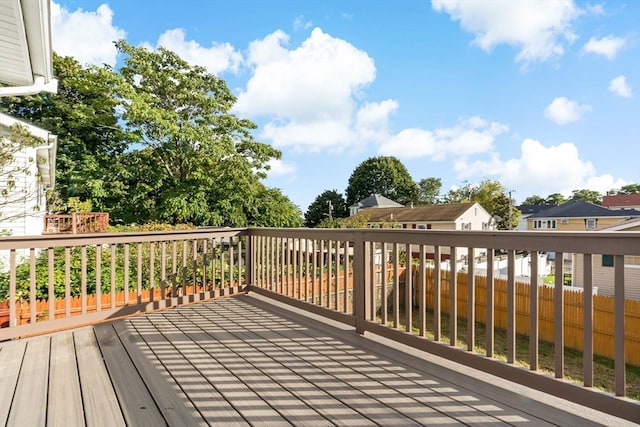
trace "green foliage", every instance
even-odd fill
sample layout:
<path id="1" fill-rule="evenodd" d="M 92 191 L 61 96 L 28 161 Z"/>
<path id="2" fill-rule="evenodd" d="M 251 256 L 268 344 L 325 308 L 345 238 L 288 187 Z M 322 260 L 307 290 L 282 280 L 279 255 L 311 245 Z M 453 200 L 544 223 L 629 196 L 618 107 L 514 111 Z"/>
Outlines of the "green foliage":
<path id="1" fill-rule="evenodd" d="M 347 217 L 349 213 L 345 200 L 342 194 L 338 193 L 337 190 L 325 190 L 322 194 L 318 195 L 309 207 L 305 215 L 305 227 L 315 227 L 326 219 L 338 219 Z M 335 228 L 333 227 L 324 227 L 327 228 Z"/>
<path id="2" fill-rule="evenodd" d="M 222 80 L 198 66 L 192 66 L 171 51 L 162 48 L 154 52 L 119 41 L 116 45 L 125 58 L 120 72 L 123 78 L 119 90 L 125 126 L 143 148 L 122 156 L 114 182 L 113 216 L 125 222 L 158 221 L 172 223 L 188 222 L 198 225 L 231 226 L 261 225 L 298 226 L 301 222 L 299 210 L 278 190 L 265 188 L 259 180 L 265 177 L 269 160 L 280 158 L 281 153 L 269 145 L 255 141 L 251 133 L 257 126 L 230 113 L 236 99 Z"/>
<path id="3" fill-rule="evenodd" d="M 631 183 L 633 184 L 628 184 L 623 186 L 618 190 L 613 193 L 614 194 L 622 195 L 629 194 L 636 194 L 640 193 L 640 184 L 638 183 Z"/>
<path id="4" fill-rule="evenodd" d="M 392 200 L 405 205 L 418 202 L 418 187 L 411 177 L 405 166 L 397 158 L 390 156 L 371 157 L 361 163 L 354 171 L 350 177 L 346 191 L 346 200 L 348 207 L 373 194 L 379 194 Z"/>
<path id="5" fill-rule="evenodd" d="M 560 205 L 566 202 L 567 200 L 562 194 L 558 193 L 552 193 L 554 194 L 550 194 L 546 199 L 545 198 L 546 204 L 555 205 Z"/>
<path id="6" fill-rule="evenodd" d="M 518 223 L 520 212 L 514 205 L 513 201 L 502 184 L 497 181 L 486 179 L 479 184 L 474 184 L 465 182 L 463 186 L 449 191 L 445 198 L 446 203 L 476 202 L 483 206 L 494 218 L 498 218 L 497 225 L 498 229 L 513 229 Z"/>
<path id="7" fill-rule="evenodd" d="M 422 179 L 417 183 L 418 189 L 418 204 L 436 204 L 440 202 L 440 193 L 442 185 L 442 180 L 439 178 L 431 177 Z"/>
<path id="8" fill-rule="evenodd" d="M 573 190 L 571 200 L 580 200 L 597 205 L 601 205 L 602 201 L 602 194 L 597 191 L 586 189 L 579 190 Z"/>
<path id="9" fill-rule="evenodd" d="M 54 72 L 59 82 L 57 94 L 43 93 L 26 97 L 10 97 L 0 98 L 0 110 L 14 116 L 35 124 L 58 136 L 56 167 L 56 197 L 63 205 L 69 197 L 76 197 L 82 200 L 90 200 L 95 208 L 101 211 L 108 210 L 104 200 L 111 190 L 106 183 L 116 156 L 125 151 L 127 137 L 120 126 L 116 112 L 117 100 L 113 93 L 121 78 L 111 68 L 91 66 L 85 69 L 72 57 L 61 57 L 54 54 L 53 60 Z"/>
<path id="10" fill-rule="evenodd" d="M 528 205 L 526 206 L 537 205 L 543 205 L 547 204 L 546 200 L 540 196 L 536 195 L 534 195 L 526 198 L 522 203 L 522 205 Z"/>
<path id="11" fill-rule="evenodd" d="M 319 228 L 368 228 L 369 216 L 364 214 L 359 214 L 344 218 L 326 218 L 321 221 L 317 226 Z"/>

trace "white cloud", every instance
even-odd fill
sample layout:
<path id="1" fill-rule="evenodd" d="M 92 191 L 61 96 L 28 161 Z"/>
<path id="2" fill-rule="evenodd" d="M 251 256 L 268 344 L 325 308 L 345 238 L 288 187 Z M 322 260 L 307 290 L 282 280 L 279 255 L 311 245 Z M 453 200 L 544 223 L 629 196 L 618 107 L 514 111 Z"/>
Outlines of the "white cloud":
<path id="1" fill-rule="evenodd" d="M 404 159 L 408 159 L 424 157 L 429 157 L 433 160 L 443 160 L 448 157 L 460 158 L 493 151 L 495 138 L 509 129 L 506 125 L 496 122 L 489 122 L 479 117 L 473 117 L 459 123 L 454 127 L 437 129 L 432 131 L 420 129 L 406 129 L 395 135 L 380 146 L 380 154 L 391 155 Z"/>
<path id="2" fill-rule="evenodd" d="M 525 197 L 532 194 L 545 195 L 559 192 L 565 195 L 570 195 L 573 190 L 587 188 L 604 193 L 612 188 L 618 188 L 626 183 L 622 179 L 615 179 L 609 174 L 598 175 L 592 163 L 581 159 L 575 144 L 568 141 L 555 146 L 546 147 L 539 141 L 527 138 L 521 144 L 521 152 L 520 157 L 502 161 L 497 153 L 493 153 L 489 161 L 480 161 L 468 162 L 462 159 L 456 163 L 454 167 L 460 179 L 467 179 L 475 176 L 484 177 L 489 175 L 496 176 L 499 181 L 509 188 L 516 189 Z"/>
<path id="3" fill-rule="evenodd" d="M 579 120 L 580 120 L 584 113 L 592 111 L 592 108 L 588 105 L 575 102 L 570 100 L 565 97 L 556 97 L 545 110 L 544 114 L 546 118 L 560 125 L 562 125 Z"/>
<path id="4" fill-rule="evenodd" d="M 632 97 L 632 89 L 628 84 L 625 77 L 621 75 L 611 80 L 609 86 L 609 90 L 619 96 L 628 98 Z"/>
<path id="5" fill-rule="evenodd" d="M 52 1 L 51 6 L 51 19 L 53 48 L 55 52 L 63 56 L 73 56 L 81 65 L 92 64 L 100 65 L 107 64 L 113 67 L 116 63 L 117 51 L 113 42 L 126 37 L 125 31 L 114 26 L 112 22 L 113 12 L 107 4 L 102 4 L 94 11 L 85 11 L 78 9 L 72 12 Z"/>
<path id="6" fill-rule="evenodd" d="M 291 163 L 287 163 L 281 160 L 277 159 L 272 159 L 269 163 L 270 168 L 267 172 L 270 177 L 292 175 L 296 173 L 297 169 L 295 164 Z"/>
<path id="7" fill-rule="evenodd" d="M 526 64 L 532 62 L 544 61 L 550 58 L 560 56 L 564 53 L 563 42 L 572 43 L 576 37 L 572 31 L 571 22 L 583 12 L 570 0 L 493 0 L 488 2 L 484 0 L 432 0 L 432 6 L 435 11 L 448 13 L 453 20 L 460 21 L 461 28 L 475 35 L 474 43 L 487 53 L 500 44 L 512 45 L 520 50 L 515 59 Z"/>
<path id="8" fill-rule="evenodd" d="M 605 56 L 610 60 L 614 60 L 618 52 L 625 44 L 625 39 L 610 35 L 599 39 L 592 36 L 583 48 L 584 52 L 598 54 Z"/>
<path id="9" fill-rule="evenodd" d="M 306 21 L 304 17 L 305 16 L 299 15 L 301 16 L 296 17 L 294 21 L 294 30 L 297 31 L 303 29 L 307 29 L 312 27 L 313 25 L 312 21 Z"/>
<path id="10" fill-rule="evenodd" d="M 358 116 L 358 107 L 362 89 L 374 81 L 376 73 L 374 62 L 367 54 L 345 41 L 326 34 L 319 28 L 315 28 L 309 37 L 298 48 L 288 49 L 289 38 L 283 31 L 277 31 L 260 40 L 252 42 L 249 47 L 248 62 L 253 72 L 245 91 L 240 92 L 234 111 L 247 116 L 268 116 L 270 120 L 263 128 L 261 138 L 271 139 L 275 147 L 291 146 L 299 150 L 319 151 L 325 149 L 336 151 L 362 144 L 361 136 L 380 133 L 380 129 L 368 131 L 357 126 L 365 121 L 370 109 L 389 113 L 398 107 L 391 104 L 364 105 L 365 111 Z"/>
<path id="11" fill-rule="evenodd" d="M 241 54 L 235 50 L 231 44 L 227 43 L 218 43 L 212 42 L 211 47 L 205 47 L 194 40 L 186 40 L 185 33 L 183 29 L 178 28 L 166 31 L 160 36 L 157 42 L 157 46 L 161 46 L 174 52 L 190 64 L 204 66 L 208 72 L 218 75 L 229 70 L 233 72 L 237 72 L 242 60 Z"/>

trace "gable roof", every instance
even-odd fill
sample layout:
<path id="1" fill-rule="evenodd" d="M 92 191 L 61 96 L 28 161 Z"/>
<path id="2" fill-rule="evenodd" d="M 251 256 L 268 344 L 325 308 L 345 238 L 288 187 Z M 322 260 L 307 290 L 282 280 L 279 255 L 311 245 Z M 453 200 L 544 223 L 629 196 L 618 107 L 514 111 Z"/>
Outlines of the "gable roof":
<path id="1" fill-rule="evenodd" d="M 351 207 L 364 209 L 367 208 L 377 208 L 400 207 L 404 206 L 400 204 L 379 194 L 374 194 L 360 201 Z"/>
<path id="2" fill-rule="evenodd" d="M 361 210 L 357 215 L 367 215 L 369 218 L 369 222 L 448 222 L 456 220 L 470 209 L 476 205 L 484 210 L 478 203 L 458 203 L 456 204 L 422 205 L 411 207 L 370 208 Z"/>
<path id="3" fill-rule="evenodd" d="M 571 200 L 563 204 L 539 212 L 528 217 L 528 219 L 543 218 L 576 218 L 593 217 L 621 217 L 640 216 L 640 211 L 631 209 L 627 210 L 613 210 L 600 206 L 579 200 Z"/>
<path id="4" fill-rule="evenodd" d="M 517 206 L 517 209 L 524 215 L 532 215 L 545 210 L 546 210 L 554 207 L 558 205 L 543 204 L 539 205 L 523 205 Z"/>
<path id="5" fill-rule="evenodd" d="M 640 205 L 640 194 L 623 194 L 621 195 L 612 195 L 604 196 L 602 204 L 606 207 L 617 206 L 631 206 Z"/>

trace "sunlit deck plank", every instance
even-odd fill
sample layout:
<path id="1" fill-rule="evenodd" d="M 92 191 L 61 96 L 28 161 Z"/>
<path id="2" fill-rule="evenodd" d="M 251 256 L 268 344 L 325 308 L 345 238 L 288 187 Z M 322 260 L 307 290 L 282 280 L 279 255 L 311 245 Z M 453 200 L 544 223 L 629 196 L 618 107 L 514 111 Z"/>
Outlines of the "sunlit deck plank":
<path id="1" fill-rule="evenodd" d="M 127 327 L 125 321 L 113 322 L 113 326 L 129 356 L 139 372 L 142 379 L 148 388 L 168 425 L 172 426 L 189 425 L 206 426 L 207 424 L 199 413 L 182 392 L 179 387 L 167 374 L 163 375 L 158 363 L 149 357 L 152 354 L 140 336 L 132 329 Z"/>
<path id="2" fill-rule="evenodd" d="M 77 362 L 87 426 L 100 426 L 104 425 L 115 426 L 125 426 L 125 422 L 116 396 L 99 350 L 94 333 L 93 328 L 84 328 L 73 332 L 76 345 Z"/>
<path id="3" fill-rule="evenodd" d="M 114 386 L 127 426 L 154 427 L 166 425 L 166 421 L 162 416 L 154 400 L 139 374 L 129 355 L 125 350 L 119 337 L 112 324 L 97 325 L 94 329 L 103 356 L 107 370 Z"/>
<path id="4" fill-rule="evenodd" d="M 41 337 L 28 341 L 15 392 L 12 405 L 7 424 L 11 426 L 43 426 L 46 419 L 49 363 L 50 337 Z"/>
<path id="5" fill-rule="evenodd" d="M 57 426 L 72 427 L 85 425 L 80 385 L 73 336 L 70 332 L 65 334 L 56 334 L 51 337 L 51 347 L 49 381 L 47 421 L 47 426 Z"/>
<path id="6" fill-rule="evenodd" d="M 0 350 L 0 425 L 5 425 L 7 421 L 12 402 L 15 389 L 17 384 L 21 366 L 26 348 L 26 341 L 18 341 L 4 344 Z"/>

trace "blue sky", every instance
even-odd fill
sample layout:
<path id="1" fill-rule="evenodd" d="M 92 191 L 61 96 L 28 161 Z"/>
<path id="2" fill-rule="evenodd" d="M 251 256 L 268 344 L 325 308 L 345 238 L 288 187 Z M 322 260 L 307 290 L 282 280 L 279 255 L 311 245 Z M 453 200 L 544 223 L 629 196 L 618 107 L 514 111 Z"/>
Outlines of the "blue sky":
<path id="1" fill-rule="evenodd" d="M 283 159 L 273 164 L 266 185 L 280 188 L 303 212 L 324 189 L 345 192 L 352 171 L 369 156 L 392 155 L 403 161 L 415 181 L 429 177 L 442 178 L 444 193 L 465 181 L 476 183 L 487 178 L 501 181 L 518 202 L 533 194 L 544 196 L 557 192 L 570 195 L 572 190 L 587 188 L 601 192 L 640 180 L 640 1 L 509 0 L 297 1 L 259 0 L 209 1 L 54 0 L 52 9 L 53 45 L 57 53 L 74 56 L 82 63 L 119 65 L 112 41 L 123 38 L 133 45 L 165 46 L 192 63 L 202 65 L 225 80 L 238 99 L 234 112 L 260 125 L 255 137 L 282 150 Z"/>

